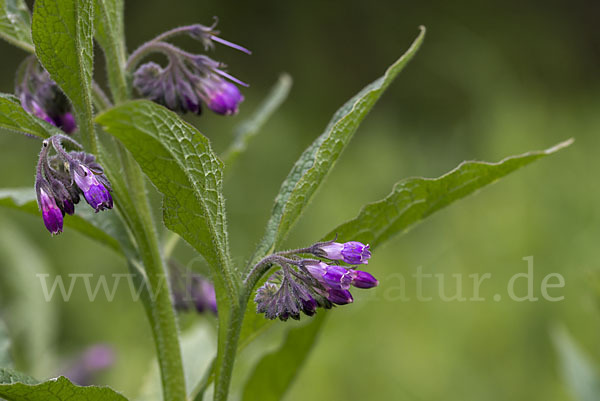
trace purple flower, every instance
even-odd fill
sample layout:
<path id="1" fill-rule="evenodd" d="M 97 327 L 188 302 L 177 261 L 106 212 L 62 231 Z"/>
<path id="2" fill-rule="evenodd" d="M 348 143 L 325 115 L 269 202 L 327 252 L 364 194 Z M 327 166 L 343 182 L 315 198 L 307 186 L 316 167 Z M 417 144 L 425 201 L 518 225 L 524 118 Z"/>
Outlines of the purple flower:
<path id="1" fill-rule="evenodd" d="M 81 386 L 88 386 L 93 384 L 94 378 L 98 372 L 110 368 L 115 362 L 115 350 L 109 345 L 98 344 L 88 348 L 75 359 L 71 363 L 69 369 L 62 374 L 73 382 Z"/>
<path id="2" fill-rule="evenodd" d="M 328 299 L 335 304 L 340 305 L 345 305 L 353 302 L 353 298 L 351 294 L 348 290 L 342 290 L 331 288 L 328 291 Z"/>
<path id="3" fill-rule="evenodd" d="M 48 190 L 43 188 L 45 186 L 37 183 L 36 188 L 38 205 L 41 210 L 44 223 L 49 232 L 54 235 L 61 233 L 63 228 L 63 213 L 57 205 L 53 195 Z"/>
<path id="4" fill-rule="evenodd" d="M 354 265 L 363 264 L 368 264 L 368 260 L 371 256 L 369 245 L 365 245 L 360 242 L 354 241 L 343 243 L 341 243 L 330 241 L 331 242 L 319 243 L 313 246 L 312 252 L 317 256 L 326 258 L 332 260 L 342 260 L 346 263 Z"/>
<path id="5" fill-rule="evenodd" d="M 69 134 L 73 132 L 77 127 L 75 120 L 72 113 L 72 108 L 67 98 L 55 82 L 51 79 L 49 74 L 42 68 L 34 57 L 30 57 L 24 61 L 20 69 L 21 82 L 17 82 L 15 90 L 16 94 L 19 98 L 22 106 L 26 111 L 47 122 L 62 129 L 65 133 Z"/>
<path id="6" fill-rule="evenodd" d="M 161 35 L 155 41 L 151 41 L 141 46 L 165 54 L 169 61 L 165 68 L 153 62 L 142 64 L 134 73 L 133 85 L 141 95 L 172 110 L 184 113 L 189 112 L 200 114 L 202 110 L 202 102 L 215 113 L 222 115 L 232 115 L 237 113 L 239 104 L 245 99 L 236 85 L 249 86 L 222 70 L 226 65 L 211 59 L 209 56 L 189 53 L 169 43 L 162 41 L 177 34 L 186 33 L 204 44 L 205 49 L 213 49 L 213 42 L 218 42 L 249 54 L 249 50 L 218 37 L 219 32 L 214 29 L 215 25 L 208 27 L 198 24 L 176 28 Z"/>
<path id="7" fill-rule="evenodd" d="M 352 282 L 352 272 L 341 266 L 326 265 L 326 263 L 318 261 L 309 261 L 304 263 L 304 265 L 314 278 L 318 280 L 320 283 L 326 287 L 341 290 L 348 290 Z"/>
<path id="8" fill-rule="evenodd" d="M 378 286 L 379 282 L 370 273 L 362 271 L 356 270 L 352 270 L 352 284 L 354 287 L 366 289 Z"/>
<path id="9" fill-rule="evenodd" d="M 110 209 L 113 207 L 113 201 L 109 191 L 106 186 L 102 183 L 90 169 L 81 163 L 73 163 L 72 168 L 74 181 L 82 192 L 89 205 L 97 212 L 101 210 Z"/>

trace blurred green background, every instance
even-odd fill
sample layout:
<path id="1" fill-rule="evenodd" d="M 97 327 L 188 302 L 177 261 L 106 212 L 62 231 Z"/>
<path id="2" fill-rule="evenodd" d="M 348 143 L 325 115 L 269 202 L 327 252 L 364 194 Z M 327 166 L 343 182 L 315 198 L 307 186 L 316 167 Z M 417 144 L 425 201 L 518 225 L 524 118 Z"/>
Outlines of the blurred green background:
<path id="1" fill-rule="evenodd" d="M 592 360 L 600 363 L 598 273 L 600 139 L 600 32 L 597 27 L 600 3 L 592 1 L 492 2 L 462 0 L 409 2 L 399 1 L 255 2 L 126 0 L 126 34 L 130 52 L 150 37 L 174 26 L 197 22 L 210 24 L 216 14 L 223 37 L 253 49 L 250 57 L 218 45 L 213 57 L 228 63 L 230 73 L 251 84 L 238 117 L 226 118 L 207 113 L 200 118 L 190 118 L 212 141 L 216 151 L 223 151 L 231 140 L 234 127 L 252 112 L 283 71 L 291 74 L 295 83 L 289 98 L 238 162 L 225 185 L 234 258 L 241 266 L 260 238 L 279 187 L 297 157 L 324 128 L 333 112 L 357 91 L 376 78 L 407 49 L 423 24 L 429 29 L 423 47 L 364 122 L 353 141 L 286 244 L 303 247 L 357 213 L 362 204 L 383 198 L 397 180 L 410 176 L 438 177 L 466 159 L 496 161 L 509 155 L 547 147 L 570 137 L 577 139 L 574 145 L 517 173 L 438 214 L 406 235 L 399 236 L 376 251 L 368 268 L 381 281 L 378 289 L 356 293 L 355 305 L 336 308 L 286 400 L 386 400 L 575 400 L 561 376 L 550 334 L 556 325 L 564 325 Z M 121 285 L 114 302 L 88 301 L 83 288 L 77 287 L 70 302 L 43 303 L 37 272 L 114 274 L 127 272 L 125 262 L 105 248 L 67 229 L 62 235 L 51 239 L 39 218 L 0 209 L 0 313 L 19 345 L 17 364 L 42 378 L 57 375 L 68 361 L 56 362 L 56 355 L 73 356 L 93 343 L 110 343 L 119 355 L 115 367 L 97 379 L 131 396 L 137 394 L 153 357 L 153 347 L 141 304 L 132 302 L 126 287 Z M 0 137 L 0 187 L 32 187 L 39 142 L 4 132 Z M 471 274 L 493 274 L 481 287 L 482 302 L 443 302 L 437 294 L 437 280 L 428 279 L 423 292 L 434 300 L 417 302 L 412 276 L 420 265 L 424 273 L 445 274 L 448 295 L 455 292 L 451 274 L 462 274 L 464 296 L 472 297 Z M 527 271 L 526 256 L 534 256 L 535 302 L 515 302 L 506 297 L 506 285 L 513 274 Z M 1 42 L 0 91 L 12 93 L 14 70 L 26 54 Z M 564 275 L 566 288 L 550 290 L 551 295 L 566 297 L 558 303 L 541 299 L 540 284 L 545 275 L 554 272 Z M 184 245 L 177 247 L 177 257 L 185 265 L 195 254 Z M 399 273 L 405 276 L 407 301 L 398 300 Z M 183 326 L 211 317 L 184 316 Z M 103 63 L 98 52 L 97 77 L 104 83 Z M 201 50 L 197 43 L 182 42 L 188 50 Z M 23 350 L 25 342 L 37 344 L 35 352 Z M 526 292 L 523 282 L 516 287 L 519 294 Z M 504 295 L 498 303 L 492 299 L 496 293 Z"/>

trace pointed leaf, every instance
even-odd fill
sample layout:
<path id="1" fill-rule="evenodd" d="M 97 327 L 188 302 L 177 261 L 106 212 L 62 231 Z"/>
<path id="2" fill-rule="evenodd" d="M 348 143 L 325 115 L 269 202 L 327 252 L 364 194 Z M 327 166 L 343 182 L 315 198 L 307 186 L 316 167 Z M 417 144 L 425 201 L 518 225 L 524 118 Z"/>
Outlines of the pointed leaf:
<path id="1" fill-rule="evenodd" d="M 512 172 L 541 158 L 554 153 L 570 145 L 574 141 L 568 140 L 546 150 L 526 153 L 521 155 L 508 157 L 497 163 L 493 163 L 472 161 L 464 162 L 448 173 L 438 178 L 411 178 L 403 180 L 397 183 L 390 194 L 382 200 L 364 206 L 357 217 L 339 226 L 330 232 L 325 238 L 331 239 L 337 235 L 340 240 L 345 241 L 350 239 L 370 244 L 374 247 L 378 246 L 396 234 L 407 230 L 412 226 L 435 212 L 489 184 L 493 183 Z"/>
<path id="2" fill-rule="evenodd" d="M 31 17 L 30 12 L 24 0 L 0 0 L 0 38 L 1 38 L 16 46 L 21 48 L 26 51 L 33 53 L 34 48 L 31 36 Z"/>
<path id="3" fill-rule="evenodd" d="M 39 384 L 33 384 L 30 379 L 27 384 L 19 381 L 24 378 L 18 374 L 2 372 L 0 369 L 0 380 L 5 379 L 9 384 L 0 384 L 0 396 L 7 401 L 46 401 L 50 400 L 57 401 L 127 401 L 125 397 L 111 389 L 107 387 L 102 387 L 90 386 L 84 387 L 75 385 L 66 378 L 62 376 Z"/>
<path id="4" fill-rule="evenodd" d="M 92 116 L 92 99 L 91 95 L 93 60 L 93 17 L 94 5 L 92 0 L 36 0 L 34 9 L 32 33 L 36 54 L 42 64 L 73 104 L 78 118 L 78 127 L 85 132 L 84 137 L 93 133 Z"/>
<path id="5" fill-rule="evenodd" d="M 385 90 L 416 53 L 424 38 L 425 28 L 421 26 L 421 32 L 406 53 L 387 69 L 384 75 L 363 89 L 336 112 L 326 129 L 304 152 L 294 166 L 283 183 L 279 193 L 276 198 L 271 217 L 267 225 L 266 233 L 257 250 L 251 262 L 253 264 L 278 247 L 311 199 L 349 142 L 361 122 Z"/>
<path id="6" fill-rule="evenodd" d="M 159 191 L 164 195 L 163 216 L 166 227 L 177 233 L 202 254 L 215 271 L 217 282 L 228 287 L 230 291 L 235 291 L 235 280 L 229 266 L 228 245 L 224 200 L 222 193 L 222 183 L 223 165 L 211 150 L 208 139 L 174 113 L 149 101 L 134 101 L 113 108 L 97 116 L 97 122 L 104 126 L 106 131 L 121 140 Z"/>

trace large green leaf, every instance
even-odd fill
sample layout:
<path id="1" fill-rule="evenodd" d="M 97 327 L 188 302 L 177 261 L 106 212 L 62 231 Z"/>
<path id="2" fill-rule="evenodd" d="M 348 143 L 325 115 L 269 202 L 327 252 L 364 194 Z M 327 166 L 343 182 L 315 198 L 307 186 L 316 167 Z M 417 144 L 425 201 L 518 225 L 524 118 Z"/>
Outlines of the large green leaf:
<path id="1" fill-rule="evenodd" d="M 107 387 L 102 387 L 90 386 L 84 387 L 75 385 L 63 376 L 37 384 L 32 383 L 32 379 L 25 379 L 22 375 L 0 370 L 0 382 L 4 382 L 8 384 L 0 384 L 0 396 L 7 401 L 74 401 L 127 401 L 125 397 L 111 389 Z"/>
<path id="2" fill-rule="evenodd" d="M 318 188 L 334 165 L 362 121 L 386 89 L 417 52 L 424 38 L 425 28 L 421 26 L 421 32 L 404 55 L 388 68 L 384 75 L 363 89 L 336 112 L 324 132 L 302 154 L 284 181 L 276 198 L 271 217 L 267 225 L 266 233 L 252 259 L 252 264 L 278 247 L 316 192 Z"/>
<path id="3" fill-rule="evenodd" d="M 145 173 L 164 196 L 163 218 L 167 227 L 181 236 L 205 257 L 216 273 L 217 279 L 228 277 L 228 282 L 234 282 L 233 274 L 229 269 L 228 244 L 224 200 L 222 194 L 222 183 L 223 165 L 211 150 L 208 139 L 174 113 L 149 101 L 134 101 L 113 108 L 97 116 L 97 122 L 104 126 L 105 130 L 120 140 L 132 154 Z"/>
<path id="4" fill-rule="evenodd" d="M 28 113 L 21 107 L 20 103 L 14 95 L 0 94 L 0 128 L 19 133 L 23 133 L 44 139 L 49 137 L 54 134 L 63 133 L 58 128 Z"/>
<path id="5" fill-rule="evenodd" d="M 72 216 L 65 216 L 64 223 L 66 227 L 72 228 L 87 236 L 104 244 L 118 253 L 123 253 L 122 245 L 113 237 L 123 237 L 124 229 L 121 223 L 112 211 L 96 214 L 84 203 L 80 203 L 77 209 L 77 213 Z M 17 189 L 0 189 L 0 206 L 11 208 L 32 214 L 40 217 L 40 224 L 43 224 L 33 188 L 19 188 Z"/>
<path id="6" fill-rule="evenodd" d="M 0 320 L 0 367 L 8 367 L 12 366 L 11 345 L 11 341 L 9 333 L 7 328 L 3 320 Z"/>
<path id="7" fill-rule="evenodd" d="M 579 346 L 564 327 L 559 327 L 554 330 L 552 338 L 559 357 L 558 363 L 563 380 L 576 400 L 581 401 L 597 401 L 600 393 L 600 373 L 597 366 L 590 358 Z"/>
<path id="8" fill-rule="evenodd" d="M 278 401 L 282 399 L 302 367 L 310 351 L 316 342 L 320 330 L 326 319 L 326 313 L 320 312 L 305 325 L 293 328 L 289 330 L 284 341 L 278 349 L 264 356 L 257 365 L 245 385 L 243 395 L 243 400 Z"/>
<path id="9" fill-rule="evenodd" d="M 30 12 L 24 0 L 0 0 L 0 37 L 12 44 L 21 48 L 26 51 L 33 53 L 34 48 L 31 36 L 31 17 Z"/>
<path id="10" fill-rule="evenodd" d="M 92 99 L 91 95 L 93 62 L 93 20 L 94 4 L 92 0 L 36 0 L 33 15 L 32 35 L 36 53 L 41 63 L 71 101 L 78 117 L 78 127 L 85 133 L 84 138 L 93 134 L 92 109 Z"/>
<path id="11" fill-rule="evenodd" d="M 129 88 L 124 71 L 126 62 L 126 50 L 125 46 L 123 14 L 124 5 L 123 0 L 96 0 L 95 21 L 95 36 L 98 42 L 104 51 L 105 56 L 108 80 L 113 98 L 117 103 L 123 101 L 129 97 Z"/>
<path id="12" fill-rule="evenodd" d="M 271 90 L 267 96 L 261 103 L 258 108 L 249 119 L 241 123 L 235 130 L 235 138 L 233 142 L 222 157 L 227 172 L 232 166 L 241 154 L 246 150 L 249 143 L 258 133 L 274 112 L 278 109 L 288 96 L 292 83 L 292 78 L 287 74 L 282 74 L 276 84 Z"/>
<path id="13" fill-rule="evenodd" d="M 508 157 L 499 162 L 495 163 L 472 161 L 463 162 L 457 168 L 438 178 L 408 178 L 397 183 L 390 194 L 384 199 L 364 206 L 357 217 L 339 226 L 330 232 L 325 238 L 331 239 L 337 235 L 340 240 L 345 241 L 351 239 L 371 244 L 372 247 L 376 247 L 396 234 L 407 230 L 412 226 L 435 212 L 489 184 L 493 183 L 510 173 L 536 160 L 556 152 L 570 145 L 574 141 L 568 140 L 546 150 L 529 152 L 521 155 Z"/>

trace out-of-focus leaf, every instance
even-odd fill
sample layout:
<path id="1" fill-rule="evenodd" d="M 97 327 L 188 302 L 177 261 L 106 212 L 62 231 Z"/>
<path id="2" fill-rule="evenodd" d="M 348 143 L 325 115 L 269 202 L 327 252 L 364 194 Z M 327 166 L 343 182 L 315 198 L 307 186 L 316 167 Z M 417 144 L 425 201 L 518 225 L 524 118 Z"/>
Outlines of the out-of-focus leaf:
<path id="1" fill-rule="evenodd" d="M 357 217 L 339 226 L 333 230 L 325 237 L 330 239 L 338 235 L 339 240 L 346 241 L 350 239 L 370 244 L 374 247 L 379 245 L 396 234 L 407 230 L 413 225 L 439 210 L 489 184 L 493 183 L 512 172 L 541 158 L 554 153 L 570 145 L 574 141 L 568 140 L 546 150 L 529 152 L 521 155 L 508 157 L 497 163 L 492 163 L 473 161 L 464 162 L 448 173 L 438 178 L 411 178 L 403 180 L 397 183 L 390 194 L 382 200 L 364 206 Z"/>
<path id="2" fill-rule="evenodd" d="M 21 106 L 19 101 L 15 96 L 6 94 L 0 94 L 0 128 L 19 133 L 23 133 L 43 139 L 47 138 L 54 134 L 63 133 L 59 129 L 44 121 L 26 112 Z"/>
<path id="3" fill-rule="evenodd" d="M 14 383 L 14 379 L 21 381 L 22 377 L 8 375 L 6 378 L 11 380 L 10 384 L 0 384 L 0 396 L 7 401 L 79 401 L 127 401 L 125 397 L 113 390 L 107 387 L 88 386 L 84 387 L 75 385 L 63 376 L 37 384 L 28 384 L 18 381 Z M 3 378 L 0 371 L 0 379 Z"/>
<path id="4" fill-rule="evenodd" d="M 18 226 L 7 220 L 0 225 L 0 256 L 0 292 L 7 294 L 6 303 L 3 307 L 3 315 L 6 322 L 11 329 L 14 353 L 15 359 L 31 373 L 35 375 L 44 375 L 56 365 L 54 348 L 57 332 L 57 317 L 55 304 L 45 299 L 41 287 L 39 275 L 48 275 L 50 271 L 47 261 L 40 249 L 25 234 Z"/>
<path id="5" fill-rule="evenodd" d="M 559 364 L 560 370 L 563 380 L 576 400 L 581 401 L 597 401 L 600 393 L 600 374 L 598 370 L 598 366 L 591 361 L 589 357 L 576 343 L 564 327 L 559 327 L 554 330 L 552 334 L 552 338 L 559 357 Z"/>
<path id="6" fill-rule="evenodd" d="M 33 384 L 37 384 L 38 381 L 31 377 L 20 372 L 15 371 L 11 369 L 5 368 L 0 368 L 0 384 L 12 384 L 16 383 Z"/>
<path id="7" fill-rule="evenodd" d="M 321 327 L 326 319 L 327 313 L 320 312 L 305 325 L 293 328 L 289 330 L 285 339 L 277 350 L 264 356 L 255 368 L 244 387 L 243 400 L 278 401 L 282 399 L 303 365 L 310 351 L 316 342 Z"/>
<path id="8" fill-rule="evenodd" d="M 222 156 L 225 166 L 226 172 L 230 170 L 232 166 L 241 154 L 246 150 L 249 143 L 258 133 L 274 112 L 278 109 L 288 96 L 292 83 L 292 78 L 287 74 L 282 74 L 278 81 L 250 118 L 238 126 L 235 131 L 235 139 L 226 152 Z"/>
<path id="9" fill-rule="evenodd" d="M 122 224 L 112 210 L 101 214 L 92 213 L 92 209 L 87 207 L 86 203 L 81 203 L 78 207 L 77 213 L 72 216 L 65 216 L 64 222 L 64 226 L 74 229 L 87 236 L 104 244 L 118 253 L 122 253 L 122 249 L 120 243 L 113 236 L 121 235 L 118 231 L 123 232 Z M 40 217 L 40 224 L 43 224 L 33 188 L 19 188 L 17 189 L 0 189 L 0 206 L 15 209 L 35 215 Z"/>
<path id="10" fill-rule="evenodd" d="M 85 132 L 84 138 L 93 134 L 92 107 L 92 98 L 91 94 L 93 61 L 93 20 L 94 4 L 92 0 L 36 0 L 34 7 L 32 30 L 32 34 L 36 55 L 46 70 L 71 101 L 78 117 L 78 124 L 79 130 Z"/>
<path id="11" fill-rule="evenodd" d="M 206 320 L 183 333 L 180 341 L 186 379 L 186 387 L 188 396 L 192 393 L 202 379 L 200 373 L 206 371 L 216 354 L 216 336 L 213 329 Z M 160 386 L 160 381 L 159 374 L 156 363 L 153 363 L 143 386 L 140 395 L 135 399 L 138 401 L 153 401 L 161 399 L 162 394 Z"/>
<path id="12" fill-rule="evenodd" d="M 12 367 L 11 345 L 11 341 L 8 329 L 5 324 L 3 320 L 0 320 L 0 367 Z"/>
<path id="13" fill-rule="evenodd" d="M 284 181 L 276 198 L 271 217 L 267 225 L 266 232 L 251 261 L 251 265 L 278 247 L 310 201 L 325 178 L 334 165 L 362 121 L 386 89 L 417 52 L 424 38 L 425 28 L 421 26 L 421 32 L 404 55 L 388 68 L 384 75 L 363 89 L 336 112 L 324 132 L 302 154 Z"/>
<path id="14" fill-rule="evenodd" d="M 28 52 L 34 53 L 34 48 L 31 36 L 31 17 L 30 12 L 24 0 L 0 0 L 0 37 L 12 44 Z"/>
<path id="15" fill-rule="evenodd" d="M 128 84 L 124 73 L 126 61 L 126 54 L 124 34 L 123 12 L 124 6 L 123 0 L 96 0 L 95 21 L 95 35 L 98 42 L 104 51 L 106 62 L 108 80 L 113 98 L 117 103 L 128 98 L 129 93 Z"/>

